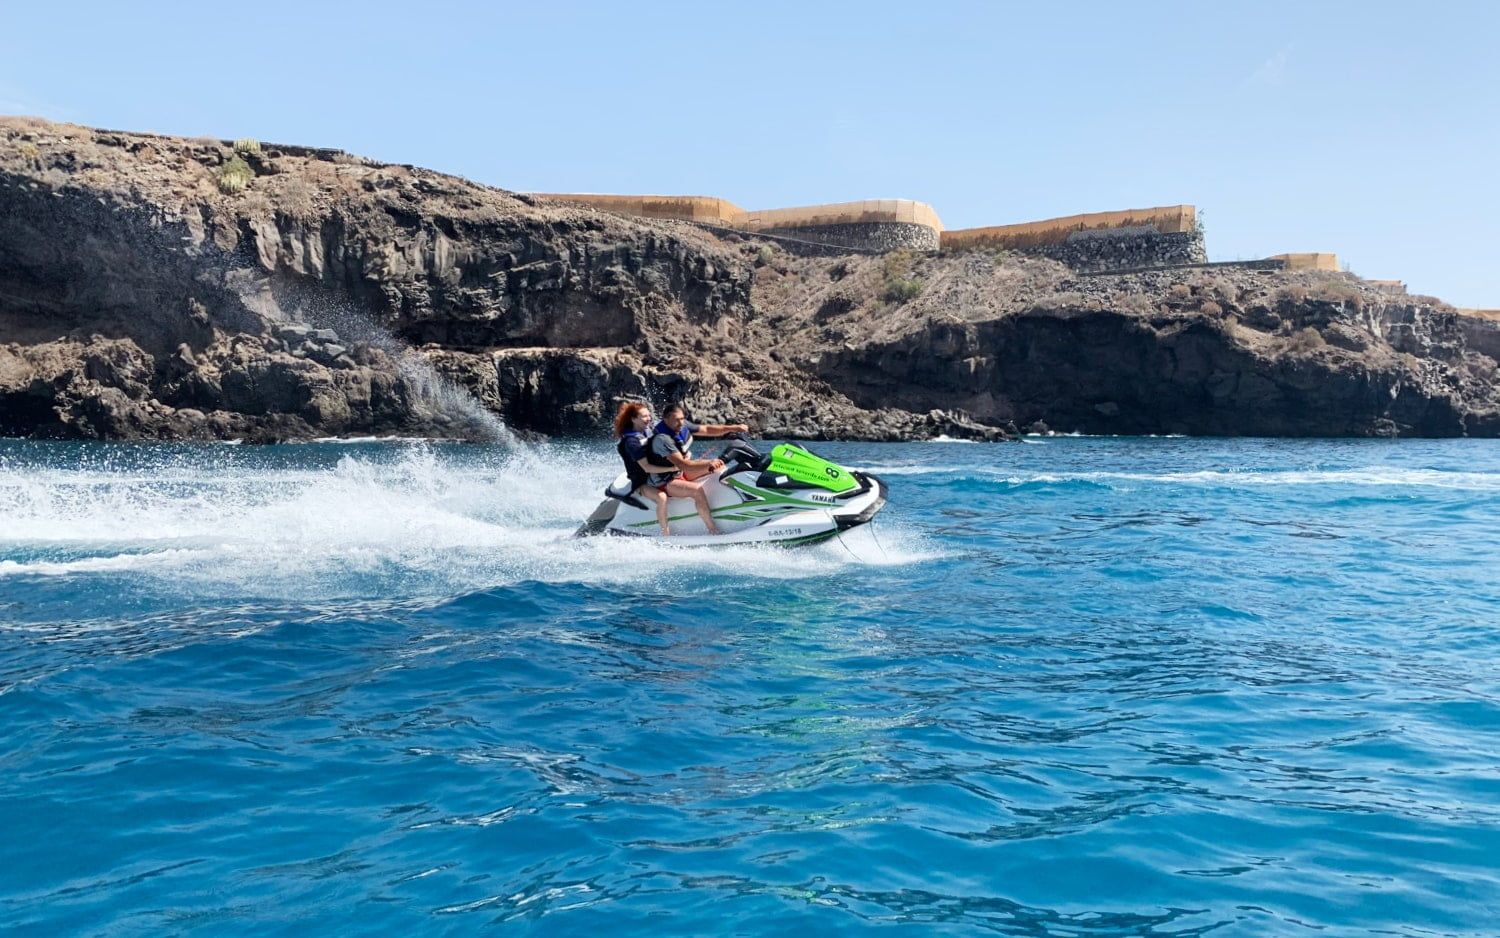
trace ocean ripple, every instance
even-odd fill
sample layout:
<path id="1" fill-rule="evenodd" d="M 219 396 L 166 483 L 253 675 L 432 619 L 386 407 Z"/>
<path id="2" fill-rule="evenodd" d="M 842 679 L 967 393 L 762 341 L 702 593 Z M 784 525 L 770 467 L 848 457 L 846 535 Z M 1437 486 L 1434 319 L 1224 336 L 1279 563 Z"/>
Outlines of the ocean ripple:
<path id="1" fill-rule="evenodd" d="M 542 933 L 757 933 L 790 929 L 1028 935 L 1490 934 L 1500 908 L 1500 590 L 1500 447 L 1485 441 L 1239 441 L 1049 438 L 1043 446 L 826 445 L 830 456 L 888 477 L 892 503 L 872 531 L 813 549 L 703 551 L 569 537 L 614 468 L 607 447 L 557 443 L 522 452 L 479 446 L 331 442 L 289 448 L 0 444 L 0 741 L 0 924 L 13 931 L 161 933 L 527 930 Z"/>

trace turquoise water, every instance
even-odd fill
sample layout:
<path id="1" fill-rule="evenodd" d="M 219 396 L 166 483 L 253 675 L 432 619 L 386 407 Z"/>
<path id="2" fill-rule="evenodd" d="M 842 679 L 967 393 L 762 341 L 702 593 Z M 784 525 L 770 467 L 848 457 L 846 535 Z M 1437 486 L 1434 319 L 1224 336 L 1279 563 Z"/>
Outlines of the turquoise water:
<path id="1" fill-rule="evenodd" d="M 799 930 L 1035 935 L 1495 934 L 1500 928 L 1500 449 L 1496 442 L 1254 441 L 1050 438 L 1027 444 L 821 445 L 819 451 L 888 480 L 892 502 L 873 530 L 804 551 L 696 551 L 569 535 L 616 469 L 609 447 L 553 444 L 519 455 L 478 447 L 386 443 L 271 447 L 0 444 L 0 928 L 38 933 L 434 933 L 755 934 Z"/>

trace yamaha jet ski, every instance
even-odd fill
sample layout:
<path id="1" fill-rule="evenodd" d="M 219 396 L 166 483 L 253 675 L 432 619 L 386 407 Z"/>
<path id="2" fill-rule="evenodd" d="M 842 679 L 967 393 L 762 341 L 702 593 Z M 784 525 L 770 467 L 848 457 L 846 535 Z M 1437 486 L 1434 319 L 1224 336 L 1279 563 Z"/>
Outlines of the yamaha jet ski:
<path id="1" fill-rule="evenodd" d="M 693 546 L 766 543 L 791 546 L 815 543 L 872 520 L 887 502 L 887 486 L 879 478 L 829 462 L 804 448 L 791 444 L 779 444 L 764 456 L 743 440 L 735 440 L 718 457 L 725 462 L 723 468 L 700 479 L 720 534 L 709 536 L 690 499 L 672 498 L 667 502 L 672 545 Z M 606 498 L 577 531 L 575 536 L 611 535 L 661 538 L 655 504 L 635 494 L 628 474 L 622 472 L 605 491 Z"/>

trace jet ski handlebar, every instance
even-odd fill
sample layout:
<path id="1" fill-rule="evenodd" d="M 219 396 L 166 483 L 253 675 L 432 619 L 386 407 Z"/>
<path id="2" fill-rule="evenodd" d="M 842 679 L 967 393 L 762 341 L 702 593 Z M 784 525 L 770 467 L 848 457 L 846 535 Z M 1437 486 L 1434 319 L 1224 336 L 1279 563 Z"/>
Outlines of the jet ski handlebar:
<path id="1" fill-rule="evenodd" d="M 764 468 L 763 463 L 769 464 L 769 458 L 763 455 L 750 445 L 745 434 L 741 433 L 734 433 L 726 437 L 729 441 L 719 456 L 727 465 L 735 464 L 757 468 Z"/>

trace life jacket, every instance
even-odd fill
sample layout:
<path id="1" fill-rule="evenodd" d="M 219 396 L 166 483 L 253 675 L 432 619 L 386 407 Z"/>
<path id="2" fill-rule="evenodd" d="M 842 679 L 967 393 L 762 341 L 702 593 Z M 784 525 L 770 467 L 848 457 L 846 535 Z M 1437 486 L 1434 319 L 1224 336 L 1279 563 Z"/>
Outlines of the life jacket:
<path id="1" fill-rule="evenodd" d="M 693 438 L 690 427 L 694 427 L 698 425 L 685 423 L 680 430 L 674 433 L 664 421 L 660 421 L 653 430 L 654 434 L 664 435 L 671 439 L 681 454 L 686 457 L 690 449 Z"/>
<path id="2" fill-rule="evenodd" d="M 627 430 L 617 445 L 617 451 L 622 459 L 633 492 L 642 486 L 650 484 L 650 474 L 639 464 L 639 459 L 643 457 L 650 459 L 654 456 L 649 447 L 654 434 L 645 434 Z M 669 466 L 663 468 L 662 474 L 670 472 L 674 477 L 680 473 L 674 468 Z M 639 447 L 639 456 L 632 452 L 632 441 Z"/>

